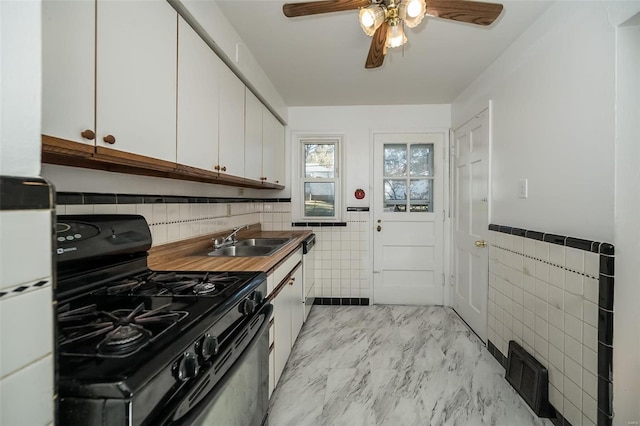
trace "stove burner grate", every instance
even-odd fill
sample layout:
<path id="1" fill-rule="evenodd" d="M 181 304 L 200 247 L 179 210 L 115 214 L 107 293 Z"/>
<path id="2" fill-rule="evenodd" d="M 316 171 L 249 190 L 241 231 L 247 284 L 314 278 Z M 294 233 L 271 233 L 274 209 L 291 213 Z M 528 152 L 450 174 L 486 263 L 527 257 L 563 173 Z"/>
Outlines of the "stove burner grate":
<path id="1" fill-rule="evenodd" d="M 242 281 L 242 278 L 233 275 L 226 272 L 218 273 L 207 273 L 203 276 L 195 276 L 187 274 L 178 274 L 174 272 L 160 273 L 162 272 L 153 272 L 149 274 L 137 277 L 128 278 L 110 283 L 108 286 L 96 292 L 96 294 L 119 295 L 123 295 L 166 296 L 216 296 L 230 286 Z"/>
<path id="2" fill-rule="evenodd" d="M 89 305 L 72 310 L 66 304 L 59 309 L 59 319 L 60 329 L 59 346 L 62 353 L 84 356 L 113 357 L 126 357 L 142 349 L 172 328 L 182 319 L 186 317 L 189 313 L 181 311 L 168 311 L 169 304 L 148 311 L 144 310 L 144 304 L 140 304 L 134 309 L 122 309 L 109 312 L 98 310 L 96 305 Z"/>

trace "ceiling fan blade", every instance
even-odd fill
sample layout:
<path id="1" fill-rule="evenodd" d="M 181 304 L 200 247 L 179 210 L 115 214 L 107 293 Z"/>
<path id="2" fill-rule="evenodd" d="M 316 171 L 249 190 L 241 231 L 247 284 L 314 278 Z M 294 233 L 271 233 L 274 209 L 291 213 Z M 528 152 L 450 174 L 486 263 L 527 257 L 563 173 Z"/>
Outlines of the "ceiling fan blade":
<path id="1" fill-rule="evenodd" d="M 469 23 L 478 25 L 487 26 L 494 22 L 500 14 L 503 8 L 502 4 L 480 2 L 461 0 L 427 0 L 426 14 L 440 18 Z"/>
<path id="2" fill-rule="evenodd" d="M 386 21 L 381 24 L 373 35 L 372 40 L 366 61 L 365 68 L 370 69 L 379 67 L 383 64 L 385 53 L 386 55 L 385 43 L 387 35 L 387 29 L 388 25 Z"/>
<path id="3" fill-rule="evenodd" d="M 352 10 L 367 6 L 371 3 L 370 0 L 326 0 L 322 1 L 317 1 L 298 3 L 290 3 L 283 5 L 283 12 L 286 17 L 294 17 L 333 12 Z"/>

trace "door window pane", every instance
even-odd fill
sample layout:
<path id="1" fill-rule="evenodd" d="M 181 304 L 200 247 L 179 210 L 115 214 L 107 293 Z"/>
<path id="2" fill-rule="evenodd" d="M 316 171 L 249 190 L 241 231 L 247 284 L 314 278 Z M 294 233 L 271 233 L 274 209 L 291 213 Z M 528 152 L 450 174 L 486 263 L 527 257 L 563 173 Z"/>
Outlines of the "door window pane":
<path id="1" fill-rule="evenodd" d="M 305 177 L 310 178 L 336 178 L 335 144 L 314 144 L 304 143 L 305 154 Z"/>
<path id="2" fill-rule="evenodd" d="M 414 144 L 410 146 L 410 176 L 434 176 L 433 169 L 433 144 Z"/>
<path id="3" fill-rule="evenodd" d="M 407 196 L 407 183 L 405 179 L 384 179 L 384 211 L 389 212 L 406 212 Z"/>
<path id="4" fill-rule="evenodd" d="M 384 144 L 384 175 L 388 177 L 392 177 L 405 176 L 407 171 L 407 148 L 406 144 Z"/>
<path id="5" fill-rule="evenodd" d="M 433 179 L 410 179 L 410 212 L 433 212 Z"/>
<path id="6" fill-rule="evenodd" d="M 335 183 L 331 182 L 304 182 L 304 193 L 305 197 L 304 204 L 304 212 L 305 216 L 330 217 L 335 216 Z"/>

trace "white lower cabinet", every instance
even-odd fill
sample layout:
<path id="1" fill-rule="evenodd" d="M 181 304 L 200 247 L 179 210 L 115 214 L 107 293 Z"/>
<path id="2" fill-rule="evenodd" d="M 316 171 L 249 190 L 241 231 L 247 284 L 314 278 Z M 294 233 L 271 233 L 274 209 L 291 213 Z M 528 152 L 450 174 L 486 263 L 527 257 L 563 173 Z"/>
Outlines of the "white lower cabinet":
<path id="1" fill-rule="evenodd" d="M 271 288 L 271 302 L 274 306 L 273 317 L 273 325 L 270 329 L 270 339 L 273 335 L 273 343 L 270 347 L 269 361 L 270 367 L 270 394 L 277 385 L 303 323 L 304 313 L 302 285 L 301 250 L 290 257 L 268 277 L 268 287 L 270 279 L 273 284 Z"/>

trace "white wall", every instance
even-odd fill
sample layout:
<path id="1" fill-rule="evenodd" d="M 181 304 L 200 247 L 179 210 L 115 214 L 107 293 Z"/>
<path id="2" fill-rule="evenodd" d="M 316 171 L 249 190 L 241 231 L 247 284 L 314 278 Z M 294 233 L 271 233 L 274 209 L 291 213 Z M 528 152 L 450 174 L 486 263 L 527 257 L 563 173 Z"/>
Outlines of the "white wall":
<path id="1" fill-rule="evenodd" d="M 34 177 L 39 175 L 40 167 L 41 63 L 41 32 L 40 1 L 10 1 L 2 0 L 0 4 L 0 106 L 0 174 L 5 175 Z"/>
<path id="2" fill-rule="evenodd" d="M 640 321 L 637 308 L 640 298 L 637 280 L 637 260 L 640 255 L 638 212 L 640 208 L 638 126 L 640 120 L 638 78 L 638 41 L 633 29 L 626 30 L 626 42 L 616 38 L 616 28 L 640 10 L 640 1 L 593 2 L 556 2 L 493 64 L 455 100 L 452 106 L 453 128 L 459 126 L 492 99 L 495 105 L 493 120 L 493 215 L 491 222 L 615 243 L 616 249 L 614 328 L 614 425 L 639 421 L 640 375 Z M 529 178 L 529 199 L 517 199 L 517 181 L 522 178 Z M 628 63 L 616 62 L 616 45 L 624 46 Z M 616 66 L 626 68 L 616 75 Z M 625 124 L 615 124 L 626 118 Z"/>
<path id="3" fill-rule="evenodd" d="M 615 29 L 610 22 L 607 11 L 600 2 L 557 2 L 550 7 L 511 47 L 456 99 L 452 106 L 454 128 L 462 124 L 491 99 L 493 103 L 492 144 L 492 223 L 609 242 L 613 241 L 614 128 Z M 518 199 L 518 180 L 528 178 L 529 199 Z"/>
<path id="4" fill-rule="evenodd" d="M 614 242 L 616 253 L 614 303 L 614 365 L 614 411 L 616 415 L 614 423 L 624 425 L 640 422 L 640 338 L 640 285 L 638 285 L 638 259 L 640 255 L 640 148 L 639 140 L 640 130 L 640 12 L 618 29 L 616 109 L 617 113 L 616 136 L 616 189 Z"/>
<path id="5" fill-rule="evenodd" d="M 370 169 L 372 154 L 372 133 L 378 131 L 392 131 L 405 132 L 447 128 L 451 125 L 450 105 L 419 105 L 415 106 L 345 106 L 323 107 L 290 107 L 289 112 L 289 121 L 287 139 L 292 155 L 296 155 L 297 151 L 293 145 L 292 134 L 298 133 L 323 134 L 342 134 L 344 138 L 343 147 L 343 169 L 344 207 L 353 206 L 370 206 L 372 186 L 372 173 Z M 356 200 L 353 194 L 356 188 L 363 188 L 368 195 L 362 200 Z M 294 192 L 291 197 L 294 204 L 293 216 L 296 220 L 296 202 L 299 198 Z M 293 160 L 290 164 L 298 164 Z"/>

